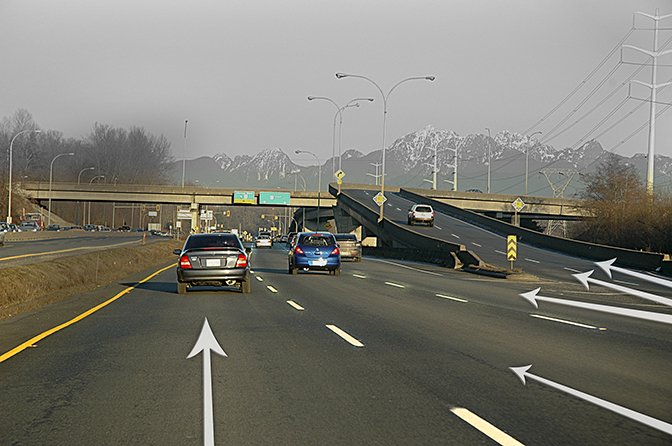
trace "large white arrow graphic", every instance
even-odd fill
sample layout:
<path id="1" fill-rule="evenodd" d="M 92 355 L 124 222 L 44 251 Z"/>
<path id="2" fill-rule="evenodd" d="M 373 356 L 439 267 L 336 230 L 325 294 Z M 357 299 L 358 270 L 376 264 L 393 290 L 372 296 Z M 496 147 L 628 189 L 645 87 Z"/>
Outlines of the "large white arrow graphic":
<path id="1" fill-rule="evenodd" d="M 213 408 L 212 382 L 211 373 L 211 358 L 210 353 L 211 351 L 225 357 L 228 357 L 217 341 L 209 325 L 207 318 L 205 320 L 201 332 L 197 341 L 187 359 L 194 357 L 202 351 L 203 353 L 203 384 L 204 422 L 204 446 L 214 446 L 214 431 Z"/>
<path id="2" fill-rule="evenodd" d="M 657 419 L 593 396 L 527 372 L 533 365 L 519 367 L 509 367 L 521 380 L 524 385 L 526 384 L 526 378 L 533 380 L 571 395 L 636 421 L 663 432 L 672 436 L 672 424 Z"/>
<path id="3" fill-rule="evenodd" d="M 669 324 L 672 324 L 672 315 L 658 313 L 610 306 L 555 298 L 543 296 L 538 294 L 541 288 L 538 288 L 529 292 L 520 294 L 520 296 L 527 300 L 536 308 L 538 308 L 538 301 L 548 302 L 568 306 L 614 314 Z"/>
<path id="4" fill-rule="evenodd" d="M 643 280 L 663 286 L 667 287 L 672 288 L 672 281 L 649 275 L 614 266 L 613 267 L 613 263 L 618 259 L 613 257 L 613 259 L 601 262 L 594 262 L 600 268 L 607 274 L 609 278 L 612 278 L 612 271 L 638 278 Z"/>
<path id="5" fill-rule="evenodd" d="M 663 304 L 668 306 L 672 306 L 672 299 L 666 298 L 650 293 L 633 289 L 603 281 L 589 277 L 594 271 L 592 270 L 587 272 L 578 274 L 573 274 L 574 277 L 582 283 L 587 290 L 589 289 L 589 283 L 602 286 L 608 288 L 638 297 L 648 300 Z"/>

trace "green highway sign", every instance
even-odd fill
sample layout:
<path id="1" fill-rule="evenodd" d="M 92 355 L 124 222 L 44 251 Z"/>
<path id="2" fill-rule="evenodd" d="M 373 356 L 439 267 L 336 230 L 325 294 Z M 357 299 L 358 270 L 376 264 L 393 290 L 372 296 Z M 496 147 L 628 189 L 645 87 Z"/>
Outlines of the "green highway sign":
<path id="1" fill-rule="evenodd" d="M 233 204 L 256 204 L 255 197 L 255 191 L 234 191 L 233 198 Z"/>
<path id="2" fill-rule="evenodd" d="M 290 205 L 290 192 L 259 192 L 259 204 L 272 205 Z"/>

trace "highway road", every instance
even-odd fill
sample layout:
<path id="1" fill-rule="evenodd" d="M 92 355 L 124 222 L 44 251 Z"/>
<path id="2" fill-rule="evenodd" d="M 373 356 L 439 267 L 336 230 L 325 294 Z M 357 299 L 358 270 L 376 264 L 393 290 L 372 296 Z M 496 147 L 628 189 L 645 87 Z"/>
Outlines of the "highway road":
<path id="1" fill-rule="evenodd" d="M 284 249 L 254 250 L 252 262 L 255 277 L 251 295 L 206 289 L 177 296 L 172 266 L 94 313 L 0 362 L 2 428 L 0 444 L 28 445 L 57 444 L 143 444 L 168 445 L 203 444 L 203 361 L 200 355 L 187 360 L 205 319 L 228 357 L 212 356 L 215 444 L 460 445 L 522 444 L 533 445 L 670 445 L 672 436 L 529 377 L 525 386 L 509 368 L 533 364 L 529 373 L 668 423 L 672 422 L 672 328 L 668 325 L 543 303 L 538 310 L 518 296 L 531 285 L 476 276 L 435 266 L 368 258 L 360 263 L 345 263 L 340 278 L 320 273 L 288 274 Z M 0 323 L 0 354 L 125 290 L 121 283 Z M 569 282 L 563 297 L 575 299 L 593 298 Z M 148 272 L 124 282 L 134 282 L 146 276 Z"/>
<path id="2" fill-rule="evenodd" d="M 0 268 L 41 261 L 60 256 L 77 254 L 93 250 L 118 247 L 137 243 L 143 239 L 142 233 L 92 232 L 79 231 L 75 237 L 70 233 L 62 237 L 15 241 L 7 241 L 0 248 Z M 151 241 L 159 239 L 148 234 L 145 241 Z"/>

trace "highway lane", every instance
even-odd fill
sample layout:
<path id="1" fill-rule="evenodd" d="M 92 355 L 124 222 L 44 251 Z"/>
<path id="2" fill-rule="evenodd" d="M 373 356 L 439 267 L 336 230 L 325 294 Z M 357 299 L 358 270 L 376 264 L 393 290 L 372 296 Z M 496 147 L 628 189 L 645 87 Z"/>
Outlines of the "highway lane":
<path id="1" fill-rule="evenodd" d="M 89 250 L 111 247 L 122 246 L 142 241 L 143 233 L 89 232 L 81 232 L 79 236 L 73 237 L 71 236 L 38 240 L 12 241 L 6 241 L 4 246 L 0 247 L 0 268 L 40 261 L 56 256 L 77 254 Z M 161 238 L 148 235 L 145 240 L 150 242 Z"/>
<path id="2" fill-rule="evenodd" d="M 532 372 L 669 422 L 672 347 L 667 326 L 585 313 L 580 321 L 608 328 L 602 332 L 529 317 L 530 307 L 516 295 L 526 290 L 525 285 L 480 278 L 436 267 L 366 259 L 361 263 L 345 263 L 341 278 L 315 273 L 288 275 L 284 250 L 256 250 L 251 261 L 256 275 L 252 294 L 191 292 L 184 296 L 175 295 L 174 270 L 167 271 L 95 314 L 0 364 L 0 382 L 4 383 L 0 411 L 7 416 L 0 437 L 1 444 L 83 444 L 202 444 L 202 360 L 187 359 L 205 316 L 229 358 L 213 357 L 216 444 L 493 444 L 489 438 L 450 412 L 452 405 L 466 408 L 525 444 L 669 444 L 669 436 L 533 382 L 524 387 L 507 367 L 535 363 Z M 67 312 L 57 306 L 17 319 L 0 322 L 0 332 L 11 333 L 18 343 L 41 329 L 62 322 L 63 314 L 117 292 L 118 286 L 71 300 Z M 332 323 L 361 341 L 365 347 L 356 348 L 325 327 Z M 286 303 L 289 299 L 302 307 L 301 311 Z M 436 294 L 468 301 L 451 300 Z"/>
<path id="3" fill-rule="evenodd" d="M 421 226 L 417 225 L 407 227 L 407 212 L 414 203 L 393 193 L 386 193 L 387 201 L 385 205 L 385 218 L 419 233 L 442 239 L 454 243 L 463 244 L 468 249 L 476 253 L 486 262 L 502 267 L 509 268 L 509 263 L 506 259 L 506 239 L 485 229 L 470 224 L 436 211 L 435 223 L 434 227 Z M 597 269 L 592 261 L 530 246 L 523 243 L 518 243 L 518 259 L 515 263 L 515 267 L 537 276 L 562 281 L 575 281 L 571 274 Z M 347 193 L 371 209 L 377 212 L 379 207 L 371 200 L 377 191 L 353 190 L 348 190 Z M 628 282 L 629 286 L 639 286 L 644 284 L 635 280 L 617 277 L 616 279 Z"/>

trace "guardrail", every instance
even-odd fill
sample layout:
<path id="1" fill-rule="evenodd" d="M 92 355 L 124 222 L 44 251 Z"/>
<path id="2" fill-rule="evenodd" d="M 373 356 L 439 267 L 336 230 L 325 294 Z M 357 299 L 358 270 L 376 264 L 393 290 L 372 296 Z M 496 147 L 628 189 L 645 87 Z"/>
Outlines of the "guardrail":
<path id="1" fill-rule="evenodd" d="M 642 252 L 633 250 L 586 242 L 543 234 L 532 230 L 515 226 L 510 224 L 478 213 L 463 209 L 431 199 L 405 189 L 401 187 L 399 195 L 417 203 L 432 205 L 435 210 L 464 221 L 489 230 L 501 236 L 516 235 L 519 242 L 577 257 L 600 261 L 617 258 L 616 265 L 626 267 L 648 270 L 656 270 L 662 266 L 663 254 Z"/>

